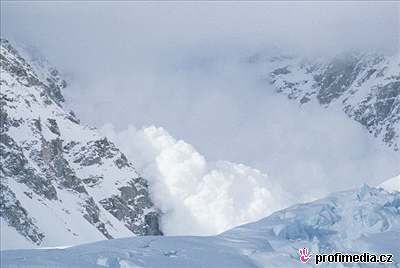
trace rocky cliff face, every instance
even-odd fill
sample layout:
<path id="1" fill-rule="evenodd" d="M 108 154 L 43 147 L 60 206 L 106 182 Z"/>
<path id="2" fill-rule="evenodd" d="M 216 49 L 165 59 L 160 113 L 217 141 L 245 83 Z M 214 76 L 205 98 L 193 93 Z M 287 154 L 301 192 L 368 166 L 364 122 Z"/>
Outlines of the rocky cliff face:
<path id="1" fill-rule="evenodd" d="M 152 203 L 147 183 L 135 170 L 132 164 L 116 146 L 106 138 L 98 134 L 96 130 L 82 125 L 72 112 L 66 112 L 62 105 L 64 101 L 62 91 L 67 85 L 58 72 L 45 61 L 24 57 L 6 40 L 1 40 L 1 80 L 0 102 L 1 106 L 0 167 L 1 187 L 0 208 L 2 236 L 2 249 L 12 247 L 11 241 L 21 241 L 16 247 L 50 246 L 88 242 L 102 239 L 138 235 L 159 235 L 159 213 Z"/>
<path id="2" fill-rule="evenodd" d="M 287 95 L 291 99 L 298 101 L 302 106 L 311 101 L 316 101 L 325 107 L 339 106 L 347 115 L 361 124 L 372 134 L 394 150 L 398 152 L 400 144 L 400 55 L 389 56 L 373 53 L 347 52 L 329 58 L 307 59 L 290 56 L 285 56 L 269 58 L 268 62 L 273 66 L 268 76 L 270 83 L 274 85 L 277 91 Z"/>

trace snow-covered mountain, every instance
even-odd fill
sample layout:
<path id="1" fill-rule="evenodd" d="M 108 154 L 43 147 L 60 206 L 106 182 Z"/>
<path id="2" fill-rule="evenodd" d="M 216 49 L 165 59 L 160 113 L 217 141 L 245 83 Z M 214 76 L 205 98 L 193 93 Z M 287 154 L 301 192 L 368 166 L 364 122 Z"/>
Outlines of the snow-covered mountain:
<path id="1" fill-rule="evenodd" d="M 117 239 L 67 248 L 6 251 L 1 252 L 1 267 L 29 266 L 42 267 L 56 266 L 67 267 L 289 267 L 314 265 L 299 263 L 297 248 L 308 247 L 313 254 L 340 251 L 346 253 L 389 253 L 399 256 L 400 226 L 400 177 L 392 178 L 375 189 L 365 185 L 358 189 L 336 193 L 315 202 L 297 205 L 277 212 L 257 222 L 241 226 L 216 236 L 198 237 L 162 237 L 159 225 L 161 213 L 152 201 L 163 202 L 163 196 L 152 199 L 146 179 L 140 176 L 130 161 L 115 144 L 94 129 L 81 124 L 74 114 L 65 110 L 62 92 L 67 85 L 56 70 L 40 57 L 22 49 L 17 50 L 7 40 L 1 40 L 1 66 L 0 93 L 1 113 L 0 160 L 1 194 L 0 199 L 1 249 L 48 247 L 63 245 L 67 246 L 113 238 Z M 398 152 L 400 143 L 400 90 L 399 57 L 374 54 L 350 53 L 331 58 L 307 60 L 293 56 L 268 57 L 268 79 L 279 91 L 303 105 L 315 101 L 326 107 L 343 110 L 347 115 L 359 122 L 388 146 Z M 174 140 L 159 129 L 149 128 L 142 138 L 154 135 L 162 138 L 152 145 L 162 152 L 179 152 L 179 161 L 188 156 L 196 156 L 190 165 L 199 163 L 199 176 L 190 178 L 204 188 L 193 187 L 189 196 L 185 191 L 182 203 L 199 195 L 208 197 L 211 203 L 216 195 L 212 190 L 222 188 L 215 179 L 225 175 L 224 170 L 235 169 L 240 176 L 231 177 L 229 184 L 241 195 L 243 191 L 239 184 L 248 182 L 242 178 L 247 176 L 253 181 L 252 194 L 260 190 L 268 204 L 248 201 L 250 207 L 255 203 L 264 210 L 274 199 L 262 181 L 266 176 L 262 175 L 247 167 L 227 164 L 208 175 L 205 161 L 188 145 Z M 158 158 L 172 183 L 187 181 L 186 168 L 181 166 L 183 176 L 177 180 L 177 170 L 171 170 L 168 159 Z M 194 228 L 188 217 L 181 220 L 189 225 L 187 229 Z M 198 214 L 209 216 L 206 205 Z M 399 267 L 398 256 L 394 263 L 385 267 Z M 231 202 L 228 195 L 226 199 L 219 197 L 219 202 Z M 210 178 L 209 185 L 202 183 L 204 178 Z M 224 197 L 227 190 L 219 189 Z M 183 211 L 174 219 L 179 221 Z M 214 207 L 220 207 L 218 201 Z"/>
<path id="2" fill-rule="evenodd" d="M 22 250 L 1 252 L 2 267 L 23 267 L 27 265 L 38 267 L 169 267 L 315 267 L 314 258 L 306 264 L 299 262 L 298 248 L 308 247 L 313 257 L 318 253 L 328 254 L 338 252 L 353 254 L 367 252 L 374 254 L 390 253 L 394 255 L 393 263 L 385 264 L 385 267 L 400 267 L 400 192 L 389 193 L 381 188 L 374 188 L 364 185 L 358 189 L 335 193 L 323 199 L 308 203 L 296 205 L 277 212 L 257 222 L 240 226 L 217 236 L 199 237 L 190 237 L 186 236 L 176 237 L 146 236 L 105 241 L 63 249 Z M 381 267 L 377 264 L 357 264 L 319 264 L 318 267 Z"/>
<path id="3" fill-rule="evenodd" d="M 252 63 L 262 61 L 268 64 L 268 72 L 267 76 L 270 83 L 274 85 L 277 91 L 287 95 L 289 99 L 297 100 L 302 106 L 311 101 L 316 101 L 326 108 L 341 109 L 351 118 L 363 125 L 369 132 L 395 151 L 399 151 L 400 141 L 400 54 L 389 56 L 378 53 L 352 52 L 341 53 L 333 57 L 306 58 L 302 57 L 285 55 L 270 57 L 264 57 L 257 55 L 251 58 Z"/>
<path id="4" fill-rule="evenodd" d="M 0 164 L 1 190 L 0 205 L 1 227 L 1 249 L 75 244 L 99 240 L 137 235 L 160 235 L 158 209 L 153 205 L 146 180 L 137 173 L 133 165 L 115 145 L 92 128 L 82 125 L 72 112 L 66 112 L 62 105 L 64 100 L 62 90 L 66 87 L 66 83 L 60 76 L 57 70 L 53 68 L 44 60 L 23 50 L 18 51 L 6 40 L 2 39 L 0 59 L 1 67 L 1 100 L 1 134 L 0 141 L 1 155 Z"/>

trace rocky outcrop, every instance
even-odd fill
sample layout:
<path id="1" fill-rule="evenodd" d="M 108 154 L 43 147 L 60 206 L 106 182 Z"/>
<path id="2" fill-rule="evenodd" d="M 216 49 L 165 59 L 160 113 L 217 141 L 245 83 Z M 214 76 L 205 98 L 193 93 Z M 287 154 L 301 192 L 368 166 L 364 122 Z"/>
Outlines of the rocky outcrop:
<path id="1" fill-rule="evenodd" d="M 99 135 L 95 129 L 82 125 L 73 113 L 65 111 L 62 105 L 64 101 L 62 90 L 68 85 L 61 78 L 57 70 L 44 61 L 38 62 L 22 55 L 6 40 L 2 39 L 0 59 L 1 67 L 0 117 L 1 121 L 0 146 L 1 151 L 0 170 L 2 191 L 1 200 L 1 223 L 14 230 L 34 246 L 52 246 L 67 243 L 80 243 L 133 235 L 160 235 L 159 220 L 159 212 L 152 203 L 147 182 L 136 171 L 133 165 L 119 149 L 106 138 Z M 4 239 L 15 239 L 11 234 L 6 234 Z M 61 237 L 64 232 L 65 240 Z"/>
<path id="2" fill-rule="evenodd" d="M 381 140 L 395 151 L 399 151 L 400 140 L 400 55 L 388 56 L 376 53 L 363 53 L 354 51 L 340 54 L 331 58 L 306 59 L 297 57 L 276 57 L 269 59 L 273 69 L 268 76 L 270 83 L 274 85 L 277 91 L 285 94 L 291 99 L 298 100 L 302 106 L 314 99 L 325 107 L 339 105 L 347 115 L 361 124 L 373 135 Z"/>

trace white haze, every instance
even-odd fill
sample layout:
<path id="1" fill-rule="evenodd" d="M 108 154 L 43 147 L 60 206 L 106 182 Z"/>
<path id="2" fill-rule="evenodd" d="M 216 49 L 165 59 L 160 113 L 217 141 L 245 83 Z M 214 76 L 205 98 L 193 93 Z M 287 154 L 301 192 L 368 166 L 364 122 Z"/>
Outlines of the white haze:
<path id="1" fill-rule="evenodd" d="M 374 186 L 383 180 L 399 173 L 400 155 L 381 145 L 360 125 L 348 117 L 341 111 L 322 109 L 318 103 L 311 103 L 301 107 L 274 91 L 263 78 L 265 69 L 261 66 L 250 64 L 241 59 L 236 60 L 214 57 L 210 60 L 192 61 L 183 68 L 179 68 L 136 79 L 136 85 L 141 85 L 140 99 L 116 96 L 113 91 L 104 90 L 96 109 L 98 118 L 109 118 L 109 124 L 104 128 L 106 135 L 116 142 L 135 164 L 141 173 L 149 179 L 154 200 L 164 213 L 162 227 L 165 234 L 215 234 L 240 224 L 260 219 L 275 210 L 294 203 L 315 199 L 333 191 L 356 187 L 366 182 Z M 150 125 L 142 119 L 151 116 L 155 125 L 166 125 L 175 132 L 174 136 L 182 137 L 199 149 L 199 154 L 190 144 L 177 140 L 164 130 L 152 126 L 137 130 L 133 125 L 117 128 L 113 122 L 126 113 L 136 125 Z M 230 164 L 220 160 L 232 161 L 246 165 Z M 110 118 L 110 108 L 114 111 Z"/>
<path id="2" fill-rule="evenodd" d="M 245 165 L 222 161 L 215 163 L 209 162 L 190 145 L 181 140 L 177 141 L 163 129 L 152 126 L 137 130 L 132 126 L 122 132 L 115 132 L 112 125 L 106 125 L 102 130 L 106 135 L 124 150 L 128 157 L 134 161 L 136 166 L 150 182 L 153 200 L 158 208 L 163 212 L 162 227 L 164 233 L 170 235 L 209 235 L 219 233 L 241 224 L 259 219 L 278 209 L 283 208 L 294 201 L 289 196 L 283 192 L 281 188 L 269 179 L 267 175 Z"/>
<path id="3" fill-rule="evenodd" d="M 166 234 L 207 234 L 219 232 L 235 225 L 260 218 L 281 206 L 322 196 L 329 192 L 358 186 L 364 182 L 374 185 L 400 173 L 400 155 L 382 146 L 357 123 L 345 116 L 342 111 L 326 110 L 313 102 L 302 107 L 275 92 L 264 79 L 268 71 L 263 66 L 247 64 L 247 57 L 261 50 L 271 54 L 278 49 L 299 54 L 333 54 L 343 50 L 357 48 L 395 53 L 399 46 L 399 4 L 394 2 L 288 2 L 284 3 L 272 2 L 115 2 L 3 2 L 1 4 L 1 36 L 35 45 L 66 75 L 70 85 L 65 92 L 67 103 L 84 122 L 104 129 L 135 162 L 138 167 L 150 180 L 153 197 L 164 213 L 163 227 Z"/>

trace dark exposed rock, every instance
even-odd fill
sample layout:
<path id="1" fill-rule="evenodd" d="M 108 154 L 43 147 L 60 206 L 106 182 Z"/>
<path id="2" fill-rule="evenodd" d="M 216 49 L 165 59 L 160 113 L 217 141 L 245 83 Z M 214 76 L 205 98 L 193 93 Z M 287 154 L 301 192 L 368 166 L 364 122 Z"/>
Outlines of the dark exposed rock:
<path id="1" fill-rule="evenodd" d="M 310 97 L 304 96 L 300 99 L 300 103 L 303 104 L 308 102 L 312 99 L 308 98 Z"/>
<path id="2" fill-rule="evenodd" d="M 117 167 L 121 169 L 121 168 L 129 166 L 129 163 L 125 155 L 121 153 L 120 155 L 114 162 L 117 166 Z"/>
<path id="3" fill-rule="evenodd" d="M 83 209 L 84 208 L 86 213 L 83 215 L 85 219 L 96 227 L 107 239 L 111 239 L 113 238 L 108 232 L 106 228 L 104 223 L 100 221 L 100 211 L 95 202 L 92 198 L 88 198 L 83 205 Z"/>
<path id="4" fill-rule="evenodd" d="M 137 222 L 141 222 L 144 214 L 144 219 L 145 225 L 143 225 L 139 231 L 140 236 L 146 234 L 153 235 L 160 235 L 162 234 L 159 227 L 159 215 L 154 211 L 145 214 L 144 211 L 151 200 L 148 193 L 147 188 L 137 189 L 134 182 L 131 182 L 130 185 L 119 188 L 120 195 L 114 195 L 109 198 L 100 201 L 104 208 L 118 219 L 124 222 L 128 229 L 133 230 L 137 229 Z M 143 179 L 141 178 L 136 179 L 136 183 L 143 184 Z M 131 208 L 137 208 L 134 210 Z"/>
<path id="5" fill-rule="evenodd" d="M 22 150 L 13 139 L 9 136 L 5 134 L 1 134 L 0 137 L 0 157 L 1 155 L 0 164 L 1 162 L 0 169 L 4 175 L 9 178 L 15 178 L 18 182 L 23 183 L 33 190 L 37 194 L 51 200 L 57 199 L 57 193 L 55 187 L 52 185 L 51 180 L 40 175 L 32 168 L 28 164 L 28 159 L 24 155 Z"/>
<path id="6" fill-rule="evenodd" d="M 320 89 L 317 97 L 321 104 L 328 104 L 333 100 L 341 96 L 342 93 L 346 91 L 355 80 L 356 79 L 361 68 L 359 65 L 359 55 L 350 54 L 346 54 L 337 56 L 327 67 L 322 74 L 314 76 L 314 78 L 318 85 Z"/>
<path id="7" fill-rule="evenodd" d="M 77 123 L 75 124 L 80 124 L 80 120 L 77 118 L 76 117 L 75 113 L 72 111 L 70 111 L 67 116 L 67 119 L 71 121 L 72 122 Z"/>
<path id="8" fill-rule="evenodd" d="M 78 120 L 73 112 L 65 112 L 60 104 L 64 101 L 62 90 L 67 85 L 56 69 L 47 67 L 45 63 L 25 59 L 3 38 L 0 43 L 1 50 L 0 59 L 1 68 L 0 117 L 0 170 L 2 191 L 0 209 L 0 216 L 11 227 L 35 245 L 42 245 L 46 239 L 47 226 L 52 223 L 58 223 L 52 228 L 59 228 L 72 236 L 73 241 L 78 237 L 98 237 L 81 233 L 79 229 L 68 217 L 78 217 L 93 226 L 93 232 L 100 232 L 104 238 L 111 239 L 114 234 L 125 234 L 129 230 L 135 235 L 152 235 L 161 234 L 158 223 L 160 214 L 150 199 L 147 182 L 139 176 L 125 155 L 109 140 L 100 136 L 95 130 L 80 125 Z M 113 223 L 119 219 L 127 228 L 118 231 Z M 30 202 L 29 209 L 23 207 L 27 198 Z M 44 212 L 48 218 L 49 222 L 43 222 Z M 62 244 L 63 240 L 55 243 Z M 87 226 L 81 230 L 88 230 Z M 25 200 L 20 202 L 19 197 Z"/>
<path id="9" fill-rule="evenodd" d="M 315 96 L 318 101 L 326 107 L 338 100 L 342 103 L 343 109 L 346 114 L 364 126 L 370 133 L 379 138 L 395 151 L 399 150 L 400 136 L 399 130 L 400 122 L 400 68 L 398 56 L 387 57 L 379 54 L 352 52 L 348 52 L 337 56 L 328 61 L 316 63 L 304 61 L 299 65 L 297 60 L 292 62 L 284 61 L 279 68 L 275 68 L 270 74 L 270 83 L 276 86 L 276 91 L 287 95 L 289 99 L 298 100 L 301 104 L 305 104 Z M 300 80 L 309 75 L 310 80 Z"/>
<path id="10" fill-rule="evenodd" d="M 33 122 L 34 126 L 36 127 L 39 132 L 43 131 L 42 130 L 42 127 L 40 118 L 38 119 L 34 119 Z"/>
<path id="11" fill-rule="evenodd" d="M 40 232 L 39 228 L 35 224 L 32 218 L 29 217 L 27 211 L 23 208 L 18 200 L 17 201 L 15 194 L 11 190 L 5 183 L 4 174 L 0 171 L 1 182 L 0 185 L 1 190 L 0 201 L 0 214 L 3 219 L 11 226 L 15 228 L 20 234 L 37 245 L 40 245 L 44 237 L 44 234 Z"/>
<path id="12" fill-rule="evenodd" d="M 38 78 L 31 70 L 31 68 L 19 54 L 11 45 L 8 41 L 4 39 L 0 39 L 1 47 L 5 49 L 10 55 L 13 55 L 13 57 L 7 57 L 3 54 L 0 54 L 0 64 L 2 68 L 10 74 L 17 78 L 20 83 L 26 86 L 42 85 Z"/>
<path id="13" fill-rule="evenodd" d="M 63 153 L 62 141 L 58 138 L 53 140 L 47 141 L 43 139 L 42 142 L 42 146 L 39 157 L 37 160 L 41 165 L 45 173 L 49 176 L 58 178 L 58 184 L 64 188 L 73 190 L 79 193 L 86 193 L 83 183 L 81 181 L 70 167 L 68 161 L 64 158 Z"/>
<path id="14" fill-rule="evenodd" d="M 274 75 L 289 74 L 290 72 L 287 67 L 286 65 L 286 67 L 278 68 L 273 71 L 272 72 L 273 76 Z"/>
<path id="15" fill-rule="evenodd" d="M 57 123 L 55 119 L 50 119 L 46 120 L 49 122 L 49 130 L 55 134 L 59 136 L 60 135 L 60 131 L 58 127 Z"/>
<path id="16" fill-rule="evenodd" d="M 84 184 L 90 186 L 88 187 L 93 187 L 99 184 L 100 181 L 104 179 L 104 177 L 100 176 L 89 176 L 91 177 L 83 178 L 82 180 Z"/>
<path id="17" fill-rule="evenodd" d="M 103 139 L 89 142 L 87 145 L 82 147 L 77 155 L 77 157 L 74 161 L 75 163 L 79 163 L 86 166 L 96 165 L 94 164 L 100 165 L 103 163 L 102 160 L 104 158 L 111 158 L 115 156 L 115 154 L 119 152 L 116 148 L 114 144 L 109 142 L 106 138 Z"/>

